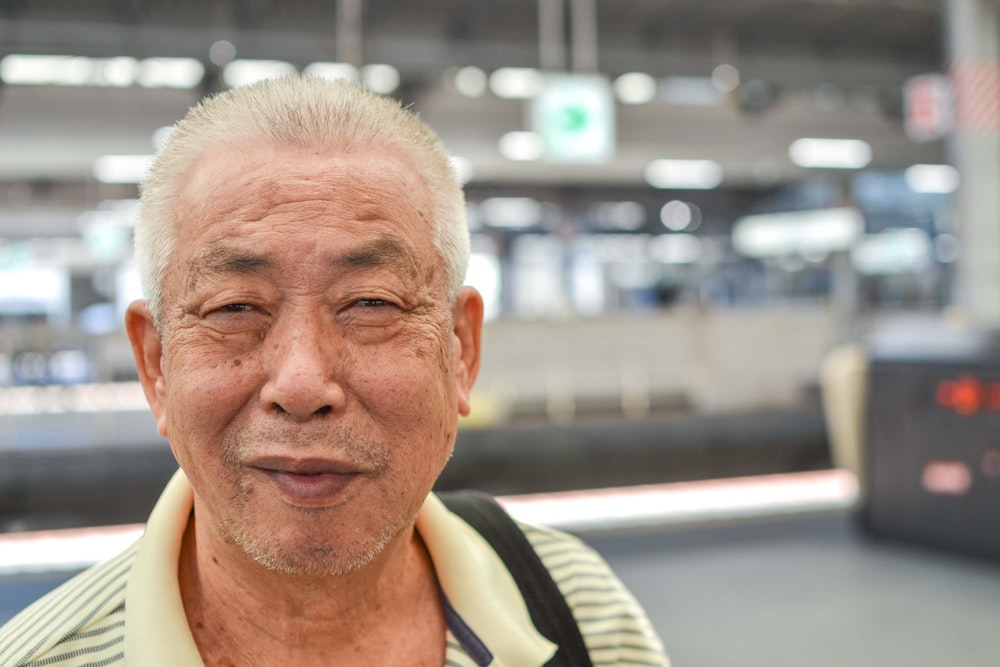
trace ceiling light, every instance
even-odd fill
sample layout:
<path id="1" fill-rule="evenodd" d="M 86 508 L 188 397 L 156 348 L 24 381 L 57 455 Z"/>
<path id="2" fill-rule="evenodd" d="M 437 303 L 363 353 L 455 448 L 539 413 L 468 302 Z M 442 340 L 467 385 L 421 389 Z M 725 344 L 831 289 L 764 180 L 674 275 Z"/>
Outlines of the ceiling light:
<path id="1" fill-rule="evenodd" d="M 666 228 L 672 231 L 692 231 L 700 225 L 701 221 L 701 210 L 696 206 L 689 203 L 677 200 L 667 202 L 661 209 L 660 214 L 660 220 Z"/>
<path id="2" fill-rule="evenodd" d="M 76 56 L 11 54 L 0 59 L 0 77 L 6 84 L 19 85 L 95 86 L 108 87 L 127 87 L 135 82 L 136 59 L 126 56 L 99 59 Z"/>
<path id="3" fill-rule="evenodd" d="M 162 126 L 154 131 L 151 138 L 152 145 L 155 151 L 158 152 L 164 147 L 174 129 L 174 126 Z"/>
<path id="4" fill-rule="evenodd" d="M 153 155 L 108 155 L 97 158 L 93 165 L 93 173 L 96 179 L 103 183 L 124 184 L 141 182 L 149 168 L 154 157 Z"/>
<path id="5" fill-rule="evenodd" d="M 715 89 L 722 93 L 729 93 L 737 89 L 740 83 L 740 74 L 737 68 L 730 64 L 719 64 L 713 71 L 711 77 L 711 81 Z"/>
<path id="6" fill-rule="evenodd" d="M 236 55 L 236 47 L 230 42 L 226 40 L 220 40 L 213 43 L 209 50 L 209 58 L 212 63 L 219 67 L 223 67 L 234 59 Z"/>
<path id="7" fill-rule="evenodd" d="M 491 226 L 520 229 L 537 226 L 542 222 L 543 210 L 541 202 L 529 197 L 493 197 L 484 200 L 480 205 L 480 213 L 485 223 Z"/>
<path id="8" fill-rule="evenodd" d="M 489 85 L 494 94 L 504 99 L 526 99 L 534 97 L 540 93 L 544 85 L 544 77 L 537 69 L 529 68 L 504 67 L 496 70 L 489 78 Z"/>
<path id="9" fill-rule="evenodd" d="M 296 73 L 295 67 L 290 63 L 283 61 L 238 59 L 232 61 L 225 65 L 222 71 L 222 78 L 226 85 L 233 88 L 254 83 L 265 79 L 278 78 Z"/>
<path id="10" fill-rule="evenodd" d="M 917 164 L 910 167 L 905 171 L 905 179 L 908 186 L 913 192 L 921 194 L 948 194 L 953 192 L 958 188 L 960 181 L 959 172 L 954 167 L 947 165 Z"/>
<path id="11" fill-rule="evenodd" d="M 635 105 L 648 103 L 654 99 L 657 93 L 657 85 L 655 79 L 646 73 L 636 72 L 631 72 L 619 76 L 614 83 L 615 92 L 619 100 L 625 104 Z"/>
<path id="12" fill-rule="evenodd" d="M 472 66 L 467 66 L 459 69 L 455 72 L 453 82 L 456 90 L 464 96 L 472 98 L 479 97 L 485 93 L 488 81 L 486 74 L 482 69 Z"/>
<path id="13" fill-rule="evenodd" d="M 458 181 L 464 185 L 470 182 L 473 178 L 474 172 L 471 160 L 467 158 L 459 156 L 451 156 L 450 163 Z"/>
<path id="14" fill-rule="evenodd" d="M 762 257 L 799 256 L 848 250 L 864 232 L 864 219 L 860 211 L 851 207 L 760 214 L 743 217 L 734 223 L 732 235 L 733 248 L 747 257 Z"/>
<path id="15" fill-rule="evenodd" d="M 713 160 L 699 159 L 658 159 L 648 164 L 645 170 L 645 177 L 648 183 L 655 187 L 665 189 L 711 189 L 720 185 L 723 179 L 723 171 L 721 165 Z"/>
<path id="16" fill-rule="evenodd" d="M 868 165 L 872 158 L 872 148 L 867 142 L 856 139 L 836 139 L 802 138 L 793 142 L 790 146 L 788 152 L 790 158 L 797 166 L 812 168 L 832 168 L 857 169 Z"/>
<path id="17" fill-rule="evenodd" d="M 146 58 L 139 63 L 137 81 L 141 86 L 149 88 L 160 88 L 191 89 L 199 85 L 203 78 L 205 69 L 201 62 L 193 58 Z"/>
<path id="18" fill-rule="evenodd" d="M 357 82 L 361 80 L 360 74 L 357 68 L 348 63 L 332 62 L 314 62 L 304 67 L 303 74 L 307 76 L 335 80 L 340 79 Z"/>
<path id="19" fill-rule="evenodd" d="M 371 64 L 363 67 L 361 74 L 363 82 L 370 90 L 383 95 L 388 95 L 392 93 L 399 87 L 400 81 L 400 72 L 394 67 L 387 64 Z"/>
<path id="20" fill-rule="evenodd" d="M 499 149 L 501 154 L 508 159 L 518 161 L 532 161 L 540 159 L 545 154 L 545 142 L 541 135 L 535 132 L 519 131 L 513 131 L 503 135 L 499 142 Z"/>

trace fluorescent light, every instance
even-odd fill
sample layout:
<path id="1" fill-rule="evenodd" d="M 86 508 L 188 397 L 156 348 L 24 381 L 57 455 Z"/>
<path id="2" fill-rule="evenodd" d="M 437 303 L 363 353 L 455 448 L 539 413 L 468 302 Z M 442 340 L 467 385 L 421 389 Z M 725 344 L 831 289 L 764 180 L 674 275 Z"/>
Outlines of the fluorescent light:
<path id="1" fill-rule="evenodd" d="M 485 223 L 494 227 L 500 227 L 521 229 L 536 226 L 542 222 L 543 211 L 541 202 L 529 197 L 493 197 L 485 200 L 480 204 L 480 213 Z"/>
<path id="2" fill-rule="evenodd" d="M 93 165 L 93 173 L 97 180 L 103 183 L 139 183 L 145 176 L 153 160 L 154 155 L 107 155 L 98 158 Z"/>
<path id="3" fill-rule="evenodd" d="M 529 68 L 504 67 L 496 70 L 489 78 L 489 84 L 492 91 L 499 97 L 507 99 L 526 99 L 534 97 L 540 93 L 544 85 L 544 77 L 537 69 Z"/>
<path id="4" fill-rule="evenodd" d="M 958 188 L 960 181 L 959 172 L 954 167 L 947 165 L 917 164 L 910 167 L 905 171 L 905 179 L 908 186 L 913 192 L 923 194 L 947 194 L 953 192 Z"/>
<path id="5" fill-rule="evenodd" d="M 650 241 L 649 252 L 651 258 L 665 264 L 688 264 L 696 262 L 700 258 L 702 249 L 701 240 L 693 234 L 682 233 L 664 234 L 655 237 Z"/>
<path id="6" fill-rule="evenodd" d="M 236 59 L 225 65 L 222 71 L 222 78 L 226 85 L 232 88 L 250 84 L 264 79 L 279 78 L 296 73 L 296 69 L 291 63 L 275 60 L 260 60 Z"/>
<path id="7" fill-rule="evenodd" d="M 808 255 L 848 250 L 864 232 L 864 218 L 857 209 L 850 207 L 786 212 L 746 216 L 736 221 L 733 227 L 732 240 L 734 248 L 743 255 L 750 257 L 775 257 L 795 255 Z"/>
<path id="8" fill-rule="evenodd" d="M 886 230 L 878 234 L 866 236 L 851 251 L 851 264 L 860 274 L 889 275 L 917 271 L 925 268 L 930 261 L 932 253 L 932 243 L 926 231 L 916 228 L 897 228 Z"/>
<path id="9" fill-rule="evenodd" d="M 713 189 L 722 183 L 724 174 L 721 165 L 713 160 L 697 159 L 658 159 L 648 164 L 645 170 L 645 177 L 648 183 L 655 187 L 665 189 Z"/>
<path id="10" fill-rule="evenodd" d="M 6 84 L 19 85 L 94 86 L 107 87 L 127 87 L 134 83 L 137 64 L 136 58 L 124 57 L 103 58 L 99 59 L 65 55 L 45 55 L 11 54 L 0 59 L 0 77 Z"/>
<path id="11" fill-rule="evenodd" d="M 540 159 L 545 154 L 545 142 L 541 135 L 535 132 L 513 131 L 503 135 L 499 141 L 498 147 L 502 155 L 508 159 L 518 161 L 532 161 Z"/>
<path id="12" fill-rule="evenodd" d="M 788 151 L 790 159 L 798 166 L 810 168 L 833 168 L 854 169 L 861 168 L 869 164 L 872 158 L 872 148 L 867 142 L 856 139 L 840 139 L 800 138 L 791 144 Z"/>
<path id="13" fill-rule="evenodd" d="M 205 69 L 203 64 L 195 58 L 146 58 L 139 63 L 137 80 L 142 87 L 153 88 L 191 89 L 199 85 L 203 78 Z"/>
<path id="14" fill-rule="evenodd" d="M 334 62 L 314 62 L 305 67 L 303 74 L 314 77 L 334 80 L 341 79 L 357 82 L 361 80 L 360 74 L 356 67 L 348 63 Z"/>
<path id="15" fill-rule="evenodd" d="M 635 105 L 648 103 L 654 99 L 657 93 L 657 85 L 655 79 L 646 73 L 636 72 L 631 72 L 619 76 L 614 83 L 614 89 L 619 100 L 625 104 Z"/>

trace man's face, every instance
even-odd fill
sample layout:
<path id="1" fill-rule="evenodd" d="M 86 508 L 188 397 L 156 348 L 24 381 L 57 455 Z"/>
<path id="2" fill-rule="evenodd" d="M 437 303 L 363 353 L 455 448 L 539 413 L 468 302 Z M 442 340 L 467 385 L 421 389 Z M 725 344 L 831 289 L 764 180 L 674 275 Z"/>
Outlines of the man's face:
<path id="1" fill-rule="evenodd" d="M 195 489 L 197 521 L 208 521 L 215 534 L 273 570 L 308 574 L 338 574 L 367 563 L 395 538 L 404 534 L 452 451 L 458 414 L 468 411 L 468 395 L 478 364 L 481 300 L 467 289 L 454 305 L 448 300 L 446 276 L 431 237 L 431 198 L 415 167 L 387 152 L 324 153 L 260 144 L 206 157 L 189 174 L 177 204 L 177 240 L 164 283 L 162 331 L 156 332 L 138 304 L 130 312 L 129 327 L 142 378 L 158 424 Z"/>

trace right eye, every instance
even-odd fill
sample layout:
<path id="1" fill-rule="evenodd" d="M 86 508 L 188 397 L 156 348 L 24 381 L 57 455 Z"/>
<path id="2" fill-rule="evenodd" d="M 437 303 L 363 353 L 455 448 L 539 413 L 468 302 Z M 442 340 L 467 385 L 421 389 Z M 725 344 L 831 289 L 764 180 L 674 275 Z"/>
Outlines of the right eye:
<path id="1" fill-rule="evenodd" d="M 218 311 L 230 313 L 240 313 L 249 312 L 254 309 L 251 305 L 243 303 L 235 303 L 231 304 L 227 304 L 217 309 Z"/>

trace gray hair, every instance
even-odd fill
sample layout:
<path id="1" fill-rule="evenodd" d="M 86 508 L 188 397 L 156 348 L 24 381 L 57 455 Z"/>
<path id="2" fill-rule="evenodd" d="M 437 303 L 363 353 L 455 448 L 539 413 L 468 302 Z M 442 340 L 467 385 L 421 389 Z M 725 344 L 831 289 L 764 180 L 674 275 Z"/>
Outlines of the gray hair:
<path id="1" fill-rule="evenodd" d="M 351 82 L 294 76 L 232 89 L 200 102 L 174 127 L 141 186 L 140 211 L 135 231 L 136 260 L 144 294 L 157 327 L 162 323 L 163 282 L 175 241 L 175 219 L 177 199 L 186 175 L 202 157 L 214 150 L 239 146 L 249 140 L 262 139 L 293 146 L 317 145 L 340 148 L 386 148 L 415 160 L 432 195 L 433 240 L 444 262 L 451 300 L 456 297 L 463 285 L 469 257 L 469 243 L 464 194 L 439 137 L 415 113 L 403 108 L 397 101 L 379 95 Z"/>

